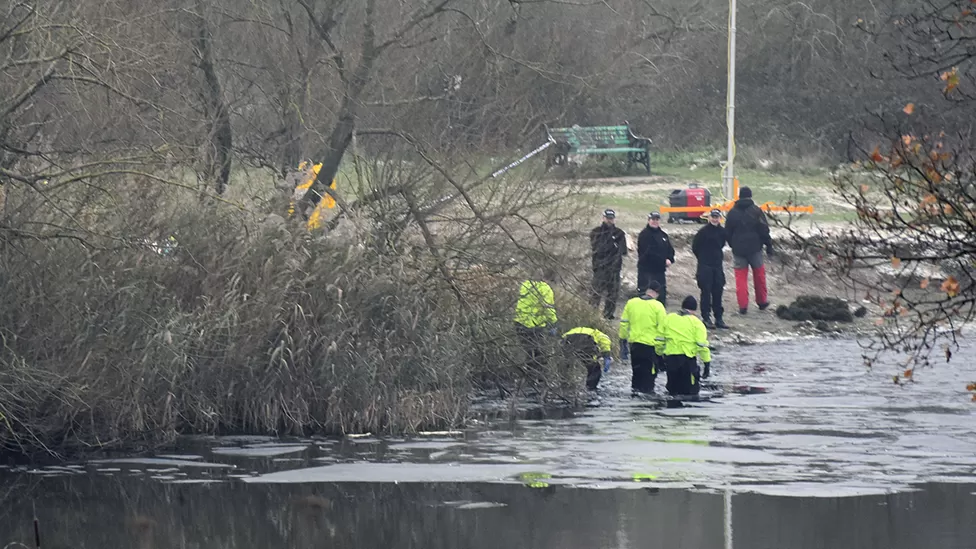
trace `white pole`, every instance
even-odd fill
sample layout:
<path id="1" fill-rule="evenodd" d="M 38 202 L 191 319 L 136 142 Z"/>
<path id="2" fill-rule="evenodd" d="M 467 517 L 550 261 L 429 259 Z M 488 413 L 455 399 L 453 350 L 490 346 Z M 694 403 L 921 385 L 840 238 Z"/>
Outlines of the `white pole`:
<path id="1" fill-rule="evenodd" d="M 727 487 L 724 493 L 724 545 L 724 549 L 733 549 L 734 543 L 732 524 L 732 495 L 730 490 Z"/>
<path id="2" fill-rule="evenodd" d="M 727 115 L 728 142 L 727 147 L 727 160 L 723 177 L 723 194 L 728 199 L 734 199 L 733 192 L 735 147 L 734 140 L 735 100 L 735 70 L 736 4 L 736 0 L 730 0 L 729 11 L 728 68 Z"/>

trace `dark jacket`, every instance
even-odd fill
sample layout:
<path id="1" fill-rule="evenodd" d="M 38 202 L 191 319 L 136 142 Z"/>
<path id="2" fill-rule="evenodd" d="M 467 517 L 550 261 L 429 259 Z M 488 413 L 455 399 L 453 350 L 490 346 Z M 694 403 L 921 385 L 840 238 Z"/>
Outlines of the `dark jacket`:
<path id="1" fill-rule="evenodd" d="M 625 232 L 613 225 L 604 223 L 590 231 L 590 238 L 592 257 L 592 267 L 594 271 L 620 271 L 622 263 L 622 256 L 627 255 L 627 245 Z"/>
<path id="2" fill-rule="evenodd" d="M 751 198 L 738 199 L 727 215 L 726 222 L 726 233 L 728 243 L 734 255 L 742 257 L 747 257 L 762 251 L 763 245 L 771 250 L 772 245 L 768 223 L 765 214 L 754 202 Z"/>
<path id="3" fill-rule="evenodd" d="M 675 252 L 668 235 L 662 229 L 646 226 L 639 235 L 638 242 L 638 268 L 653 272 L 662 272 L 666 270 L 666 259 L 674 263 Z"/>
<path id="4" fill-rule="evenodd" d="M 721 268 L 723 261 L 723 249 L 727 241 L 726 229 L 720 225 L 713 225 L 710 223 L 700 229 L 694 237 L 692 245 L 692 250 L 698 261 L 699 268 L 704 267 L 712 267 Z"/>

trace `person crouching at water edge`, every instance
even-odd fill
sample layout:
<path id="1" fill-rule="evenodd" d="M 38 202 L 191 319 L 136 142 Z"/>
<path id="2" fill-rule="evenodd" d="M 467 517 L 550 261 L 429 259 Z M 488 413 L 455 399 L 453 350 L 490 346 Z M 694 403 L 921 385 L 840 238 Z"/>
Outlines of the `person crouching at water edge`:
<path id="1" fill-rule="evenodd" d="M 602 364 L 602 372 L 608 372 L 612 363 L 611 352 L 611 342 L 610 337 L 598 330 L 586 327 L 576 327 L 565 333 L 562 337 L 562 343 L 565 355 L 571 365 L 582 365 L 587 369 L 586 386 L 589 391 L 596 391 L 601 377 L 601 362 Z"/>
<path id="2" fill-rule="evenodd" d="M 698 395 L 700 388 L 700 378 L 709 378 L 711 357 L 707 336 L 707 329 L 701 320 L 693 314 L 697 309 L 697 300 L 692 296 L 688 296 L 682 302 L 681 311 L 667 315 L 664 322 L 663 336 L 664 340 L 658 347 L 659 351 L 663 350 L 664 359 L 667 367 L 667 381 L 666 388 L 671 395 Z M 699 368 L 697 360 L 700 356 L 704 366 L 704 372 Z"/>
<path id="3" fill-rule="evenodd" d="M 632 391 L 636 393 L 653 393 L 658 372 L 664 369 L 663 360 L 655 349 L 662 334 L 661 329 L 667 314 L 665 307 L 657 298 L 660 284 L 657 280 L 650 280 L 643 295 L 630 299 L 626 304 L 623 311 L 618 335 L 620 340 L 621 359 L 626 360 L 630 354 L 632 369 Z"/>

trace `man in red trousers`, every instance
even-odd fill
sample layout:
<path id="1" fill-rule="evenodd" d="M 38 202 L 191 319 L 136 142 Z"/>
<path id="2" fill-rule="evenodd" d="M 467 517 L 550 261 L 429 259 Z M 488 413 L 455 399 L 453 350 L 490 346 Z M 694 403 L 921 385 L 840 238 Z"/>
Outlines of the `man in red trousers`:
<path id="1" fill-rule="evenodd" d="M 733 254 L 737 301 L 740 315 L 748 313 L 749 295 L 748 280 L 749 268 L 752 267 L 756 301 L 760 311 L 769 307 L 765 270 L 762 251 L 764 246 L 770 258 L 774 255 L 768 222 L 765 214 L 755 203 L 752 198 L 752 190 L 748 187 L 742 187 L 737 201 L 726 217 L 726 227 L 727 239 Z"/>

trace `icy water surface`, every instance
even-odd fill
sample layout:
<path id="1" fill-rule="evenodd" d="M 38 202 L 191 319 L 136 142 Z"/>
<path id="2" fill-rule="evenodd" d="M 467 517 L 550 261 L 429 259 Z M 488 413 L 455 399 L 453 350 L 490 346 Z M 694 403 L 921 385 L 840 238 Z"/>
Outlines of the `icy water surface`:
<path id="1" fill-rule="evenodd" d="M 734 394 L 673 409 L 630 398 L 627 368 L 617 368 L 604 383 L 603 404 L 566 418 L 491 422 L 462 432 L 383 440 L 371 436 L 283 441 L 257 437 L 197 438 L 158 456 L 113 458 L 49 468 L 0 470 L 0 547 L 15 541 L 33 547 L 32 512 L 35 507 L 49 547 L 427 547 L 690 547 L 849 548 L 976 547 L 976 409 L 964 387 L 975 376 L 972 347 L 960 351 L 953 363 L 918 372 L 916 383 L 898 387 L 890 381 L 895 367 L 865 370 L 855 343 L 842 340 L 805 340 L 750 347 L 729 347 L 717 353 L 712 381 L 720 387 L 747 385 L 766 388 L 765 394 Z"/>

